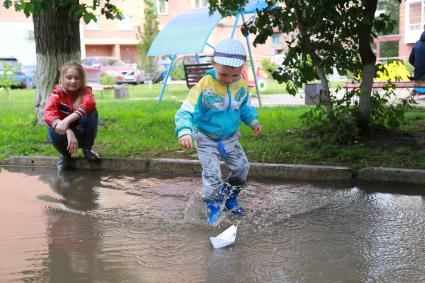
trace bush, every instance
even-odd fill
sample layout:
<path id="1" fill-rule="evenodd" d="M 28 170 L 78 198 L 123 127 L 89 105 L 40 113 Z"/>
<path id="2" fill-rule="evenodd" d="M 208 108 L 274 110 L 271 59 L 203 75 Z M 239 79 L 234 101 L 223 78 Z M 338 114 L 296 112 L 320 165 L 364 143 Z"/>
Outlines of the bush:
<path id="1" fill-rule="evenodd" d="M 391 60 L 393 61 L 388 61 L 386 64 L 377 66 L 376 81 L 402 81 L 411 80 L 408 78 L 412 76 L 412 68 L 409 70 L 404 61 L 398 60 Z"/>
<path id="2" fill-rule="evenodd" d="M 171 78 L 175 80 L 185 80 L 184 66 L 183 65 L 181 62 L 176 61 L 175 60 L 173 69 L 171 73 Z"/>
<path id="3" fill-rule="evenodd" d="M 269 58 L 265 58 L 261 60 L 262 68 L 268 73 L 269 77 L 272 77 L 272 73 L 276 70 L 278 66 Z"/>
<path id="4" fill-rule="evenodd" d="M 382 132 L 383 130 L 396 129 L 403 123 L 406 111 L 410 110 L 413 98 L 409 97 L 404 99 L 400 99 L 397 103 L 391 103 L 396 95 L 395 90 L 387 90 L 383 93 L 376 91 L 372 91 L 371 96 L 371 106 L 370 129 L 364 129 L 361 124 L 360 114 L 358 105 L 358 101 L 352 99 L 360 95 L 359 89 L 355 89 L 346 93 L 344 97 L 340 99 L 332 95 L 334 103 L 333 109 L 336 122 L 335 128 L 330 125 L 324 105 L 320 105 L 303 114 L 302 116 L 304 125 L 313 132 L 316 132 L 319 136 L 328 138 L 332 143 L 347 144 L 351 144 L 357 141 L 363 136 L 376 132 Z M 365 132 L 364 130 L 370 130 Z"/>
<path id="5" fill-rule="evenodd" d="M 101 74 L 100 79 L 100 84 L 103 85 L 115 85 L 116 83 L 116 77 L 114 75 L 106 74 Z"/>

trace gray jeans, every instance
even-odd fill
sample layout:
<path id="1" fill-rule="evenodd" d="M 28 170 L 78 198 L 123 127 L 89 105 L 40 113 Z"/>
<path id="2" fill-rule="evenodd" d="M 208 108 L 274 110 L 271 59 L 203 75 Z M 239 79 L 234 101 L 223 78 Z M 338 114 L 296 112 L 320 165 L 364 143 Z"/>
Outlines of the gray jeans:
<path id="1" fill-rule="evenodd" d="M 194 136 L 198 157 L 203 168 L 202 175 L 203 188 L 202 191 L 202 198 L 205 200 L 214 199 L 219 200 L 223 198 L 219 195 L 219 190 L 222 180 L 222 176 L 220 166 L 220 160 L 222 156 L 215 141 L 199 131 L 195 131 Z M 227 158 L 223 158 L 225 165 L 229 168 L 230 172 L 225 181 L 235 186 L 245 184 L 249 169 L 249 162 L 243 149 L 238 140 L 240 133 L 236 132 L 234 135 L 221 141 L 227 153 Z"/>

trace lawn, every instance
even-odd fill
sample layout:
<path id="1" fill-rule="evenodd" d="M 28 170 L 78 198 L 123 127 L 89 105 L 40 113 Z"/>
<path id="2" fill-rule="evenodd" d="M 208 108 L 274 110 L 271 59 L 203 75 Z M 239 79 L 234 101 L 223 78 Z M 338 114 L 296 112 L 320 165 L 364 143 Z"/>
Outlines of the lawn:
<path id="1" fill-rule="evenodd" d="M 258 109 L 265 132 L 259 137 L 254 137 L 250 129 L 245 126 L 241 127 L 242 136 L 241 141 L 251 162 L 340 165 L 350 166 L 354 168 L 369 166 L 379 166 L 409 168 L 425 168 L 425 112 L 421 109 L 416 109 L 406 114 L 406 122 L 400 130 L 380 136 L 376 136 L 349 146 L 332 144 L 322 137 L 306 135 L 302 128 L 302 122 L 299 116 L 309 110 L 307 106 L 297 107 L 275 107 Z M 115 99 L 112 91 L 95 92 L 100 120 L 98 135 L 94 149 L 105 157 L 122 157 L 145 158 L 165 157 L 178 158 L 196 158 L 196 151 L 181 150 L 174 134 L 174 115 L 187 93 L 186 85 L 168 85 L 162 103 L 156 101 L 161 85 L 150 85 L 129 86 L 130 100 Z M 34 90 L 13 90 L 9 98 L 5 92 L 0 89 L 0 160 L 4 160 L 13 155 L 36 156 L 55 156 L 56 152 L 46 140 L 46 127 L 34 125 Z"/>

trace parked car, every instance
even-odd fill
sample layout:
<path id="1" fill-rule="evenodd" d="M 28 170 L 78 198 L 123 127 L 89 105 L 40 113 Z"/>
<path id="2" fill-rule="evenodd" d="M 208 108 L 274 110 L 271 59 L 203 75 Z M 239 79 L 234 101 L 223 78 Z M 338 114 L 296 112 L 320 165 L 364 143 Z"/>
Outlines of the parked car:
<path id="1" fill-rule="evenodd" d="M 27 77 L 28 83 L 26 87 L 29 88 L 36 88 L 37 86 L 37 80 L 36 65 L 25 65 L 22 69 L 23 73 L 24 72 Z"/>
<path id="2" fill-rule="evenodd" d="M 24 68 L 22 68 L 22 64 L 15 58 L 9 57 L 11 58 L 0 58 L 0 78 L 3 78 L 4 74 L 6 74 L 6 79 L 12 82 L 12 88 L 29 88 L 33 87 L 31 75 L 26 74 Z"/>
<path id="3" fill-rule="evenodd" d="M 199 63 L 194 55 L 185 55 L 180 57 L 175 60 L 173 70 L 169 78 L 171 80 L 179 80 L 184 79 L 184 64 L 192 64 L 201 63 L 199 64 L 207 63 L 211 63 L 211 56 L 200 55 L 198 59 Z M 157 70 L 155 74 L 153 74 L 152 80 L 154 83 L 163 81 L 163 80 L 171 62 L 168 58 L 164 60 L 160 60 L 156 62 L 157 66 Z"/>
<path id="4" fill-rule="evenodd" d="M 144 72 L 140 70 L 133 64 L 127 64 L 118 58 L 114 57 L 109 57 L 99 56 L 97 57 L 86 57 L 82 62 L 83 67 L 86 73 L 87 81 L 92 82 L 100 82 L 100 78 L 102 74 L 112 75 L 116 77 L 117 84 L 125 83 L 129 83 L 136 84 L 144 83 L 145 79 Z"/>

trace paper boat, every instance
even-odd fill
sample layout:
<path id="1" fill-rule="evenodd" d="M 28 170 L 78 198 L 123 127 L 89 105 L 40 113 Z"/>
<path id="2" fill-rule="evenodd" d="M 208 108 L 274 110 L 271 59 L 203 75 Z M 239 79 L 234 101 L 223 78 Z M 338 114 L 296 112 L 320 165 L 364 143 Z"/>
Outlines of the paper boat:
<path id="1" fill-rule="evenodd" d="M 210 237 L 210 240 L 214 248 L 220 248 L 233 244 L 235 241 L 237 230 L 237 226 L 233 225 L 232 225 L 216 237 Z"/>

